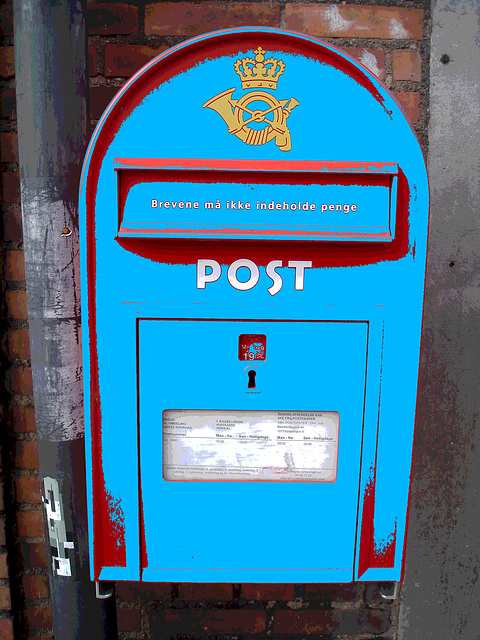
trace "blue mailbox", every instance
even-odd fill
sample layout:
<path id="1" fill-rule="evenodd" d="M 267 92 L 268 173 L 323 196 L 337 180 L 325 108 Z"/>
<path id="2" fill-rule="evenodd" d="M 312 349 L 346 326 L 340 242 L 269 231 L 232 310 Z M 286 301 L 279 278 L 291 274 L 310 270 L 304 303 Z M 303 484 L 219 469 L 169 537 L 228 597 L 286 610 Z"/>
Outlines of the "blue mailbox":
<path id="1" fill-rule="evenodd" d="M 87 153 L 81 183 L 82 305 L 92 579 L 106 580 L 263 582 L 401 581 L 414 428 L 427 239 L 428 189 L 424 160 L 413 130 L 394 97 L 367 69 L 340 50 L 313 38 L 280 30 L 251 27 L 207 34 L 171 48 L 141 69 L 118 93 L 98 123 Z"/>

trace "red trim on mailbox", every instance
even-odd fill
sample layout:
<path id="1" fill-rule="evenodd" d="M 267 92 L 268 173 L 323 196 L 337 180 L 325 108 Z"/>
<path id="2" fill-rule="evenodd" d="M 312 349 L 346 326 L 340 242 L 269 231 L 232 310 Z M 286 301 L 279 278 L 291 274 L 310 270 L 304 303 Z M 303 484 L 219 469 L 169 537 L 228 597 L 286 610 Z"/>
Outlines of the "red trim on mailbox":
<path id="1" fill-rule="evenodd" d="M 380 403 L 381 385 L 380 385 L 378 405 L 378 415 L 376 441 L 375 458 L 369 470 L 368 478 L 365 484 L 363 498 L 363 504 L 361 524 L 358 566 L 358 580 L 369 568 L 389 568 L 394 567 L 397 531 L 397 524 L 395 520 L 393 532 L 384 540 L 377 539 L 375 536 L 375 502 L 376 480 L 377 457 L 378 451 L 378 436 L 380 416 Z M 382 363 L 380 369 L 380 378 L 382 377 L 383 359 L 383 337 L 382 340 Z"/>
<path id="2" fill-rule="evenodd" d="M 123 158 L 114 158 L 114 170 L 129 169 L 156 169 L 226 171 L 245 171 L 249 172 L 264 171 L 279 173 L 284 172 L 353 173 L 398 174 L 398 164 L 394 163 L 337 161 L 278 161 L 266 160 L 206 159 L 191 159 Z"/>
<path id="3" fill-rule="evenodd" d="M 363 499 L 363 508 L 359 553 L 358 574 L 359 579 L 371 565 L 371 555 L 373 544 L 373 527 L 375 504 L 375 470 L 372 466 L 368 481 L 365 487 Z"/>
<path id="4" fill-rule="evenodd" d="M 363 509 L 360 539 L 358 571 L 358 580 L 369 568 L 394 568 L 397 534 L 397 523 L 394 524 L 394 529 L 385 540 L 376 540 L 374 527 L 376 471 L 372 466 L 368 481 L 365 487 L 363 499 Z"/>
<path id="5" fill-rule="evenodd" d="M 87 242 L 87 272 L 90 285 L 88 298 L 89 320 L 90 372 L 90 402 L 92 449 L 93 526 L 94 566 L 94 579 L 98 580 L 103 567 L 109 566 L 126 567 L 125 525 L 120 503 L 116 503 L 106 485 L 103 467 L 101 419 L 101 407 L 99 385 L 99 372 L 96 330 L 96 310 L 95 289 L 93 285 L 96 281 L 95 238 L 95 199 L 99 169 L 101 158 L 98 154 L 93 154 L 87 182 L 86 195 L 87 218 L 86 222 Z"/>
<path id="6" fill-rule="evenodd" d="M 257 184 L 332 185 L 330 184 L 382 187 L 390 189 L 390 207 L 397 206 L 396 181 L 394 189 L 393 181 L 400 174 L 397 163 L 320 161 L 281 161 L 277 162 L 261 160 L 249 162 L 238 160 L 183 159 L 121 158 L 115 160 L 115 169 L 118 173 L 118 196 L 119 238 L 156 238 L 169 241 L 176 238 L 211 240 L 227 238 L 231 241 L 236 238 L 272 240 L 277 242 L 298 240 L 302 242 L 319 241 L 393 242 L 395 235 L 396 210 L 387 212 L 384 225 L 379 227 L 342 225 L 336 225 L 330 228 L 319 221 L 311 226 L 254 225 L 240 227 L 196 224 L 189 226 L 171 223 L 143 223 L 141 228 L 135 227 L 135 221 L 129 219 L 123 224 L 125 204 L 131 189 L 138 184 L 151 183 L 222 183 Z"/>

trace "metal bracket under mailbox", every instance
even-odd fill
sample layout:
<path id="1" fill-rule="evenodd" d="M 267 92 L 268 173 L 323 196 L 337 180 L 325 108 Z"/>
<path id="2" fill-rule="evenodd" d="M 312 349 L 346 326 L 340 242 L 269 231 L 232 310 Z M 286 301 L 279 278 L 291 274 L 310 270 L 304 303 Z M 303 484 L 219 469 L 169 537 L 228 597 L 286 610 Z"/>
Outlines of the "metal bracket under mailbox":
<path id="1" fill-rule="evenodd" d="M 101 600 L 109 598 L 114 595 L 115 589 L 114 582 L 95 581 L 95 590 L 96 598 Z"/>
<path id="2" fill-rule="evenodd" d="M 380 594 L 383 599 L 392 601 L 396 599 L 398 595 L 399 589 L 399 585 L 398 581 L 393 583 L 383 583 L 380 587 Z"/>

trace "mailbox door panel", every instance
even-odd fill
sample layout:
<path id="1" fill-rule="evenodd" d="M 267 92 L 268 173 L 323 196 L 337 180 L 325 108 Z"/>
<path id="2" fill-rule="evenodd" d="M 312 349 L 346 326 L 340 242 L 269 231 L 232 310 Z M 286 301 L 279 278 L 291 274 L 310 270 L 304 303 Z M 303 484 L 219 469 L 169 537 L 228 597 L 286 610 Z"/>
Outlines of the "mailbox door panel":
<path id="1" fill-rule="evenodd" d="M 368 330 L 367 322 L 155 320 L 146 319 L 138 321 L 140 459 L 144 549 L 142 555 L 143 580 L 161 581 L 352 581 L 353 572 L 365 395 Z M 299 467 L 316 467 L 315 425 L 299 431 L 298 421 L 322 415 L 332 470 L 323 472 L 320 453 L 318 463 L 320 470 L 303 478 Z M 217 479 L 215 465 L 223 468 L 234 454 L 239 461 L 267 467 L 273 475 L 240 478 L 227 470 Z M 188 447 L 186 435 L 208 435 L 214 441 L 193 456 L 194 461 L 182 477 L 189 452 L 177 455 L 174 450 Z M 171 429 L 201 421 L 204 416 L 208 431 L 183 432 L 180 438 L 171 438 Z M 268 460 L 287 460 L 289 477 L 275 480 L 275 465 L 270 468 Z M 210 455 L 210 473 L 204 481 L 194 467 L 201 466 L 204 455 Z M 245 421 L 228 433 L 245 439 L 229 441 L 224 425 L 239 417 Z M 251 360 L 241 336 L 253 336 L 255 358 Z M 172 461 L 176 455 L 180 475 L 172 475 L 163 465 Z M 270 441 L 271 448 L 255 439 L 255 434 Z M 288 430 L 293 414 L 298 426 Z M 212 418 L 217 418 L 217 429 L 211 429 Z M 263 413 L 268 424 L 259 426 Z M 253 388 L 250 371 L 255 371 Z M 256 357 L 263 345 L 263 356 Z"/>

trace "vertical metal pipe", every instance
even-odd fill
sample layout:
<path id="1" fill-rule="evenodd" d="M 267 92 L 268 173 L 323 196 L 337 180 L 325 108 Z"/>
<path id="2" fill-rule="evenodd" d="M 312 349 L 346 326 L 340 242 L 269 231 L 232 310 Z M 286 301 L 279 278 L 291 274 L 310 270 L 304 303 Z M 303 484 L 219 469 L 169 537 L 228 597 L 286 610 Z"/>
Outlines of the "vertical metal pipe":
<path id="1" fill-rule="evenodd" d="M 103 600 L 95 598 L 95 587 L 89 576 L 85 478 L 80 307 L 80 278 L 78 238 L 78 182 L 86 146 L 87 96 L 85 0 L 14 0 L 15 51 L 19 150 L 25 262 L 35 408 L 41 481 L 44 494 L 45 521 L 55 639 L 62 640 L 112 639 L 117 637 L 114 596 Z"/>

